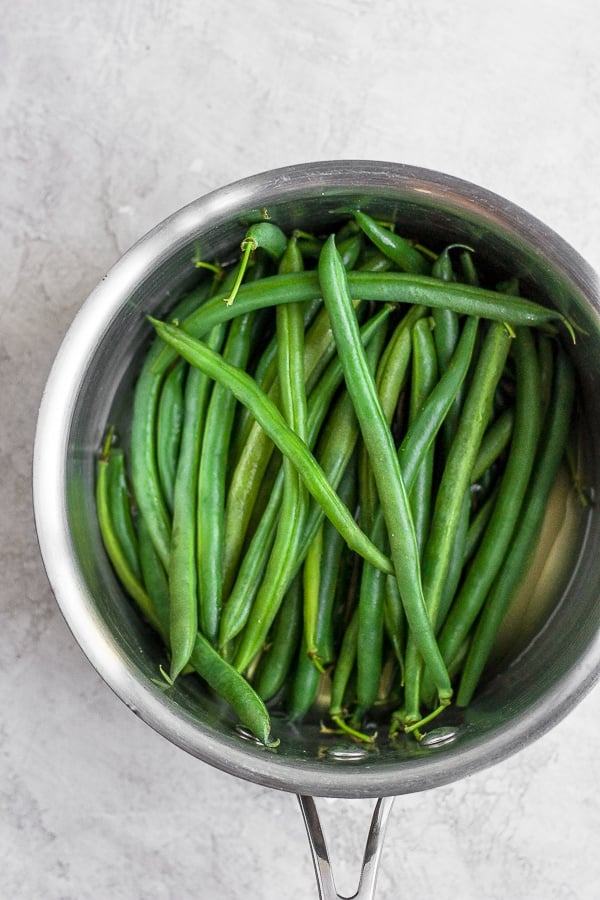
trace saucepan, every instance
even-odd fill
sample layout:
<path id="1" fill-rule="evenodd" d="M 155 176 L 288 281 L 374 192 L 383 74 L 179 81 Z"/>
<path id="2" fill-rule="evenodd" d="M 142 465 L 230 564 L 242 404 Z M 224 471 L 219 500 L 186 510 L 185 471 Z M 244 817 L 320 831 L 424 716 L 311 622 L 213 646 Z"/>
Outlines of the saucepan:
<path id="1" fill-rule="evenodd" d="M 337 897 L 313 797 L 377 798 L 358 897 L 373 897 L 377 863 L 391 800 L 398 795 L 432 789 L 495 764 L 536 740 L 569 712 L 595 683 L 600 667 L 600 523 L 593 498 L 600 481 L 600 291 L 597 277 L 578 253 L 549 228 L 511 202 L 463 180 L 412 166 L 374 161 L 334 161 L 291 166 L 248 177 L 198 199 L 166 219 L 124 254 L 81 306 L 59 350 L 41 401 L 34 452 L 34 505 L 39 544 L 52 589 L 73 636 L 102 678 L 134 713 L 171 742 L 206 763 L 253 783 L 298 794 L 309 834 L 321 897 Z M 201 686 L 184 679 L 165 691 L 157 678 L 160 646 L 121 588 L 104 552 L 98 525 L 94 495 L 96 460 L 108 419 L 118 422 L 125 433 L 133 384 L 152 330 L 147 315 L 164 316 L 198 278 L 193 259 L 227 259 L 239 245 L 249 224 L 267 216 L 285 229 L 325 230 L 340 210 L 362 208 L 433 245 L 443 246 L 445 237 L 474 247 L 482 263 L 518 275 L 533 296 L 557 308 L 577 325 L 577 341 L 564 340 L 577 370 L 581 462 L 589 502 L 570 519 L 562 506 L 558 519 L 571 522 L 565 535 L 559 528 L 543 557 L 549 569 L 543 582 L 552 586 L 549 597 L 527 597 L 527 615 L 517 616 L 511 633 L 519 647 L 488 677 L 471 704 L 459 713 L 451 707 L 420 741 L 378 742 L 376 746 L 359 745 L 336 734 L 324 734 L 317 721 L 277 725 L 282 740 L 276 749 L 260 746 L 239 724 L 233 711 Z"/>

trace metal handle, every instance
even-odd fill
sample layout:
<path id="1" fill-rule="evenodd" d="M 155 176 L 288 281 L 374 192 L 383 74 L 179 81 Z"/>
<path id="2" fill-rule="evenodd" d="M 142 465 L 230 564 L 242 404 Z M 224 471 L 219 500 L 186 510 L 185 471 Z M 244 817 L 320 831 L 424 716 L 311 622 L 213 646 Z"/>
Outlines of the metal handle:
<path id="1" fill-rule="evenodd" d="M 310 796 L 298 795 L 309 841 L 319 892 L 319 900 L 373 900 L 374 896 L 378 866 L 388 819 L 393 803 L 394 797 L 379 798 L 376 803 L 372 817 L 365 848 L 357 892 L 349 898 L 345 898 L 337 893 L 325 840 L 314 799 Z"/>

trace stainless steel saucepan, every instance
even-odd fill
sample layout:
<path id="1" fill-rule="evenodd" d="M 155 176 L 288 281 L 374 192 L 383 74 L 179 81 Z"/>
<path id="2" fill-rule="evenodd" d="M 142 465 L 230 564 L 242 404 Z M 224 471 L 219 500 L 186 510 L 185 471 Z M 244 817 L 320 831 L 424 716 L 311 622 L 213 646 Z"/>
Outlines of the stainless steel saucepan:
<path id="1" fill-rule="evenodd" d="M 312 797 L 379 798 L 366 851 L 359 897 L 373 897 L 376 867 L 387 814 L 393 796 L 434 788 L 492 765 L 534 741 L 568 713 L 596 681 L 600 665 L 600 521 L 594 504 L 577 517 L 567 551 L 547 554 L 562 561 L 552 579 L 557 595 L 545 600 L 544 624 L 535 623 L 516 649 L 463 714 L 452 713 L 419 744 L 409 740 L 366 750 L 320 732 L 317 722 L 291 727 L 280 723 L 281 745 L 275 752 L 262 748 L 240 729 L 231 710 L 186 678 L 166 693 L 155 682 L 160 648 L 117 583 L 102 547 L 94 505 L 95 460 L 108 418 L 126 428 L 132 385 L 151 332 L 145 314 L 164 315 L 195 278 L 193 257 L 224 259 L 238 247 L 248 224 L 267 212 L 282 227 L 326 228 L 342 209 L 360 207 L 437 246 L 447 238 L 473 245 L 482 264 L 521 278 L 531 292 L 575 319 L 582 331 L 571 351 L 579 374 L 584 475 L 592 493 L 600 483 L 600 290 L 597 278 L 580 256 L 551 230 L 516 206 L 474 185 L 431 171 L 383 162 L 343 161 L 293 166 L 250 177 L 205 196 L 172 215 L 125 254 L 86 300 L 67 334 L 48 379 L 39 414 L 34 460 L 34 502 L 39 541 L 49 580 L 68 625 L 94 667 L 129 708 L 170 741 L 209 764 L 241 778 L 299 795 L 309 835 L 322 899 L 337 898 Z"/>

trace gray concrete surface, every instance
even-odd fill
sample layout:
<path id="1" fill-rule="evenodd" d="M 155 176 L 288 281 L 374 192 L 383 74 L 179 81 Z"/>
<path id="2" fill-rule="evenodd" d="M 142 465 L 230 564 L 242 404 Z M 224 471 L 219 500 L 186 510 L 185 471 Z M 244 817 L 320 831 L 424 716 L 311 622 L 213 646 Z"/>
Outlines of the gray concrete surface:
<path id="1" fill-rule="evenodd" d="M 351 0 L 231 3 L 152 0 L 78 3 L 61 0 L 1 0 L 0 45 L 0 573 L 0 897 L 9 900 L 152 900 L 199 898 L 299 900 L 316 894 L 296 799 L 235 780 L 190 758 L 139 722 L 98 678 L 73 641 L 51 596 L 38 553 L 31 509 L 31 453 L 38 402 L 52 359 L 78 306 L 109 266 L 141 235 L 184 202 L 239 177 L 286 163 L 345 157 L 386 159 L 427 166 L 469 179 L 510 198 L 549 224 L 600 270 L 600 55 L 600 8 L 594 0 L 506 0 L 502 3 Z M 530 749 L 491 770 L 443 789 L 395 801 L 378 885 L 381 899 L 413 896 L 467 900 L 593 900 L 598 896 L 600 811 L 600 699 L 597 689 L 559 726 Z M 340 889 L 350 894 L 369 803 L 324 801 Z"/>

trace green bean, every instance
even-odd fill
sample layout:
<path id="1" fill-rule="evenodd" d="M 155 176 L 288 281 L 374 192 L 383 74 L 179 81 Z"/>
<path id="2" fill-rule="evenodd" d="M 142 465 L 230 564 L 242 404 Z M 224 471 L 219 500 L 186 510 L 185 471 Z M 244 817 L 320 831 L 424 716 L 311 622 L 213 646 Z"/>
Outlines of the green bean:
<path id="1" fill-rule="evenodd" d="M 393 264 L 390 259 L 383 254 L 375 246 L 369 246 L 364 248 L 358 268 L 362 271 L 377 272 L 382 272 L 390 270 Z"/>
<path id="2" fill-rule="evenodd" d="M 139 546 L 139 558 L 143 584 L 148 594 L 161 626 L 161 632 L 163 639 L 168 640 L 170 614 L 169 613 L 169 588 L 167 574 L 159 558 L 149 533 L 148 527 L 143 516 L 138 514 L 137 521 L 137 530 Z"/>
<path id="3" fill-rule="evenodd" d="M 460 591 L 449 613 L 439 638 L 440 648 L 447 661 L 453 659 L 471 628 L 484 602 L 493 581 L 505 558 L 507 550 L 521 513 L 521 508 L 534 462 L 541 422 L 540 395 L 540 376 L 533 338 L 528 329 L 519 329 L 513 344 L 517 368 L 517 391 L 514 426 L 509 454 L 492 515 L 479 548 L 468 570 Z"/>
<path id="4" fill-rule="evenodd" d="M 159 400 L 162 378 L 153 373 L 148 362 L 144 367 L 137 381 L 134 397 L 131 444 L 131 458 L 132 478 L 137 502 L 146 521 L 154 544 L 164 566 L 168 566 L 171 535 L 171 528 L 169 512 L 162 492 L 156 458 L 155 431 L 154 425 Z"/>
<path id="5" fill-rule="evenodd" d="M 574 397 L 575 378 L 571 364 L 565 352 L 558 348 L 552 400 L 539 444 L 539 448 L 517 529 L 501 569 L 487 598 L 473 638 L 463 671 L 458 693 L 458 704 L 464 706 L 470 703 L 492 648 L 495 637 L 516 590 L 526 571 L 527 565 L 538 538 L 549 495 L 557 473 L 569 433 Z"/>
<path id="6" fill-rule="evenodd" d="M 431 313 L 435 326 L 433 336 L 437 351 L 440 370 L 443 372 L 448 364 L 458 341 L 460 330 L 459 316 L 454 310 L 446 308 L 434 308 Z M 446 454 L 450 448 L 456 429 L 458 420 L 464 399 L 466 385 L 464 381 L 447 415 L 443 428 L 443 438 Z M 432 275 L 447 283 L 453 283 L 457 280 L 454 271 L 450 254 L 450 250 L 464 245 L 451 244 L 444 249 L 432 266 Z"/>
<path id="7" fill-rule="evenodd" d="M 296 654 L 301 634 L 302 614 L 302 594 L 300 577 L 296 577 L 292 581 L 277 613 L 267 649 L 262 655 L 256 680 L 256 692 L 266 701 L 272 699 L 278 692 L 284 683 Z"/>
<path id="8" fill-rule="evenodd" d="M 384 624 L 386 632 L 401 670 L 402 680 L 404 682 L 404 645 L 406 634 L 406 620 L 396 580 L 391 576 L 387 576 L 384 597 Z"/>
<path id="9" fill-rule="evenodd" d="M 431 527 L 423 561 L 423 586 L 430 623 L 436 623 L 457 530 L 459 526 L 463 497 L 470 484 L 471 473 L 481 440 L 490 416 L 495 389 L 502 374 L 508 353 L 511 339 L 503 324 L 493 322 L 488 328 L 465 401 L 453 443 L 447 458 L 435 501 Z M 409 698 L 406 702 L 407 725 L 417 728 L 424 723 L 418 707 L 423 664 L 429 665 L 420 652 L 414 637 L 409 636 L 406 654 L 406 690 Z"/>
<path id="10" fill-rule="evenodd" d="M 414 423 L 438 380 L 438 365 L 443 372 L 450 366 L 460 333 L 457 314 L 449 310 L 433 310 L 433 334 L 429 323 L 423 319 L 413 327 L 413 376 L 410 401 L 409 424 Z M 421 561 L 423 557 L 431 519 L 431 510 L 434 458 L 434 445 L 432 444 L 416 472 L 409 495 Z M 418 721 L 418 701 L 419 679 L 413 675 L 418 664 L 418 650 L 409 632 L 403 663 L 406 689 L 405 704 L 409 718 Z M 450 440 L 456 424 L 451 418 L 457 411 L 457 402 L 465 381 L 457 387 L 456 396 L 449 406 L 442 425 L 445 437 Z M 443 254 L 434 265 L 434 271 L 443 259 Z"/>
<path id="11" fill-rule="evenodd" d="M 340 241 L 338 247 L 344 267 L 348 270 L 352 270 L 356 265 L 359 259 L 363 245 L 362 235 L 359 233 L 350 236 Z"/>
<path id="12" fill-rule="evenodd" d="M 462 576 L 465 553 L 465 549 L 469 527 L 471 511 L 471 492 L 468 488 L 464 495 L 462 503 L 448 570 L 442 593 L 436 626 L 436 633 L 438 633 L 441 624 L 445 619 L 449 608 L 453 601 Z"/>
<path id="13" fill-rule="evenodd" d="M 444 374 L 430 394 L 418 415 L 410 426 L 399 448 L 398 457 L 407 492 L 410 494 L 420 466 L 431 446 L 460 387 L 469 367 L 477 333 L 477 320 L 472 318 L 467 320 L 455 352 Z M 398 627 L 405 624 L 398 611 L 393 608 L 393 601 L 397 600 L 396 591 L 390 594 L 390 585 L 388 582 L 388 621 Z M 392 638 L 400 662 L 404 667 L 404 651 L 400 652 L 399 643 Z M 416 691 L 419 683 L 415 681 L 414 686 Z M 380 509 L 377 516 L 383 516 Z"/>
<path id="14" fill-rule="evenodd" d="M 365 213 L 357 211 L 354 215 L 355 220 L 365 234 L 376 247 L 404 271 L 415 273 L 424 273 L 429 271 L 429 265 L 426 259 L 406 240 L 378 223 Z"/>
<path id="15" fill-rule="evenodd" d="M 169 564 L 171 533 L 170 515 L 162 491 L 158 469 L 156 447 L 156 417 L 163 380 L 169 365 L 155 369 L 165 347 L 162 342 L 156 338 L 145 358 L 134 392 L 130 449 L 131 476 L 136 502 L 147 524 L 148 530 L 163 566 L 167 569 Z M 174 309 L 173 316 L 185 318 L 209 295 L 214 282 L 206 281 L 184 298 Z"/>
<path id="16" fill-rule="evenodd" d="M 109 559 L 120 581 L 127 592 L 135 601 L 143 616 L 156 631 L 161 633 L 161 626 L 149 597 L 140 582 L 138 575 L 132 570 L 128 560 L 127 554 L 122 547 L 112 521 L 109 493 L 109 463 L 111 455 L 111 446 L 113 431 L 110 429 L 97 464 L 96 495 L 96 501 L 99 525 L 104 546 Z"/>
<path id="17" fill-rule="evenodd" d="M 221 617 L 219 635 L 219 645 L 222 653 L 226 653 L 226 647 L 239 633 L 246 624 L 259 585 L 262 581 L 275 536 L 275 528 L 280 510 L 283 478 L 275 482 L 270 498 L 248 548 L 240 563 L 232 589 L 224 603 Z"/>
<path id="18" fill-rule="evenodd" d="M 200 630 L 211 643 L 216 643 L 222 602 L 223 574 L 223 540 L 227 454 L 236 405 L 236 398 L 223 386 L 216 384 L 212 390 L 208 406 L 199 462 L 198 487 L 198 587 L 200 603 Z M 232 322 L 224 349 L 224 359 L 236 366 L 245 367 L 249 355 L 253 324 L 251 315 L 239 317 Z"/>
<path id="19" fill-rule="evenodd" d="M 256 386 L 250 377 L 223 362 L 222 356 L 184 332 L 180 327 L 167 324 L 151 317 L 151 321 L 159 335 L 186 360 L 215 380 L 228 385 L 239 401 L 252 408 L 254 415 L 282 453 L 292 459 L 301 474 L 310 493 L 324 509 L 325 513 L 342 533 L 350 547 L 374 565 L 388 572 L 392 571 L 391 562 L 372 543 L 357 525 L 348 509 L 343 505 L 323 474 L 322 469 L 304 443 L 287 425 L 278 409 Z"/>
<path id="20" fill-rule="evenodd" d="M 198 630 L 198 573 L 197 569 L 198 491 L 198 476 L 202 437 L 205 419 L 212 383 L 206 375 L 193 368 L 187 374 L 184 397 L 184 421 L 175 484 L 171 548 L 168 568 L 169 584 L 170 622 L 169 629 L 171 653 L 170 678 L 174 681 L 190 660 Z M 212 333 L 209 344 L 218 349 L 224 338 L 225 326 L 218 326 Z"/>
<path id="21" fill-rule="evenodd" d="M 183 385 L 186 373 L 186 365 L 180 362 L 169 372 L 162 387 L 158 404 L 157 419 L 157 433 L 156 440 L 158 473 L 163 494 L 168 510 L 172 515 L 173 505 L 173 497 L 175 476 L 183 421 Z"/>
<path id="22" fill-rule="evenodd" d="M 244 671 L 261 648 L 293 577 L 294 560 L 301 538 L 308 502 L 308 495 L 300 474 L 290 459 L 284 456 L 283 465 L 284 476 L 281 511 L 270 557 L 252 609 L 252 617 L 246 625 L 233 663 L 239 671 Z M 282 413 L 290 429 L 304 442 L 307 437 L 307 404 L 305 388 L 303 310 L 300 304 L 277 306 L 278 368 Z M 302 266 L 302 258 L 297 249 L 294 238 L 291 238 L 281 264 L 285 269 Z"/>
<path id="23" fill-rule="evenodd" d="M 338 657 L 333 674 L 329 711 L 329 715 L 334 724 L 342 731 L 361 741 L 368 742 L 373 742 L 374 738 L 359 731 L 347 724 L 344 713 L 344 705 L 347 689 L 355 664 L 358 639 L 358 609 L 356 606 L 349 623 L 344 633 Z"/>
<path id="24" fill-rule="evenodd" d="M 415 421 L 425 402 L 438 380 L 438 367 L 436 351 L 430 323 L 427 319 L 420 319 L 412 328 L 412 356 L 413 360 L 409 415 L 409 425 Z M 432 445 L 419 468 L 409 495 L 417 542 L 422 556 L 431 516 L 431 497 L 433 478 L 434 456 L 434 448 Z"/>
<path id="25" fill-rule="evenodd" d="M 478 330 L 478 319 L 468 318 L 464 325 L 462 334 L 452 359 L 446 370 L 426 400 L 418 416 L 408 429 L 398 451 L 398 458 L 407 489 L 412 485 L 418 468 L 432 444 L 467 374 L 473 354 Z"/>
<path id="26" fill-rule="evenodd" d="M 418 548 L 408 501 L 392 436 L 384 416 L 360 340 L 358 326 L 348 290 L 345 272 L 335 246 L 334 240 L 332 236 L 326 242 L 319 261 L 319 277 L 325 305 L 329 312 L 349 394 L 352 398 L 363 436 L 369 450 L 389 535 L 391 555 L 408 619 L 419 648 L 434 674 L 441 702 L 450 701 L 452 689 L 436 643 L 428 616 L 422 590 Z"/>
<path id="27" fill-rule="evenodd" d="M 384 332 L 380 330 L 365 352 L 365 359 L 372 375 L 386 421 L 391 422 L 398 400 L 399 393 L 407 372 L 410 355 L 410 337 L 405 328 L 397 328 L 391 339 L 393 350 L 384 367 L 380 366 L 382 352 L 386 336 Z M 358 494 L 361 526 L 370 534 L 379 504 L 376 481 L 367 447 L 363 440 L 358 444 Z M 381 392 L 385 392 L 386 409 L 384 409 L 381 397 Z M 377 378 L 379 374 L 380 379 L 378 384 Z"/>
<path id="28" fill-rule="evenodd" d="M 472 253 L 465 250 L 460 255 L 460 260 L 462 271 L 464 281 L 468 284 L 475 286 L 479 286 L 479 277 L 473 261 Z"/>
<path id="29" fill-rule="evenodd" d="M 355 236 L 360 236 L 362 241 L 361 229 L 353 218 L 349 218 L 341 224 L 335 233 L 336 244 L 338 245 L 348 239 Z M 322 248 L 324 241 L 321 241 L 319 253 Z"/>
<path id="30" fill-rule="evenodd" d="M 436 347 L 440 370 L 443 372 L 451 357 L 456 345 L 460 331 L 459 315 L 450 309 L 432 309 L 432 318 L 435 324 L 433 335 Z M 449 451 L 456 428 L 465 393 L 466 384 L 464 382 L 445 419 L 443 430 L 443 440 L 445 452 Z"/>
<path id="31" fill-rule="evenodd" d="M 344 391 L 334 406 L 322 430 L 317 451 L 317 458 L 329 484 L 336 490 L 345 472 L 355 450 L 359 434 L 354 408 L 350 397 Z M 306 521 L 303 542 L 298 554 L 298 561 L 303 560 L 314 537 L 326 513 L 322 505 L 318 501 L 310 506 Z M 393 571 L 389 559 L 384 570 Z M 361 554 L 366 558 L 367 554 Z"/>
<path id="32" fill-rule="evenodd" d="M 276 334 L 273 334 L 257 361 L 253 370 L 254 381 L 268 394 L 277 375 L 277 343 Z M 237 413 L 235 429 L 235 434 L 232 438 L 231 457 L 231 465 L 232 469 L 237 465 L 242 451 L 249 437 L 253 422 L 253 418 L 245 407 L 241 407 Z M 318 298 L 304 304 L 304 325 L 306 330 L 311 326 L 317 313 L 322 307 L 322 301 Z M 262 321 L 255 317 L 256 327 L 256 333 L 253 337 L 253 346 L 257 339 L 260 343 L 264 325 Z M 270 313 L 269 309 L 264 311 Z M 253 359 L 250 364 L 254 364 Z"/>
<path id="33" fill-rule="evenodd" d="M 395 328 L 382 353 L 378 364 L 376 376 L 376 385 L 382 407 L 387 421 L 391 424 L 400 392 L 405 382 L 411 347 L 410 337 L 412 328 L 416 322 L 427 314 L 427 309 L 422 306 L 414 306 L 409 309 Z"/>
<path id="34" fill-rule="evenodd" d="M 507 446 L 512 436 L 515 415 L 513 407 L 508 407 L 494 420 L 484 435 L 471 475 L 472 484 L 476 483 L 491 466 L 495 463 Z"/>
<path id="35" fill-rule="evenodd" d="M 365 563 L 362 569 L 358 600 L 359 624 L 356 665 L 356 691 L 358 708 L 354 716 L 358 722 L 375 701 L 378 693 L 383 667 L 384 608 L 387 584 L 389 577 Z M 390 426 L 406 379 L 411 353 L 411 334 L 418 325 L 426 311 L 423 307 L 413 307 L 404 317 L 396 328 L 379 360 L 375 375 L 375 383 L 383 414 Z M 368 526 L 371 539 L 383 550 L 388 551 L 387 538 L 384 518 L 379 513 L 379 502 L 373 470 L 363 462 L 363 481 L 361 500 L 361 522 Z M 373 358 L 370 346 L 366 358 L 372 371 L 379 352 Z M 368 455 L 364 442 L 359 447 L 368 461 Z"/>
<path id="36" fill-rule="evenodd" d="M 384 628 L 384 603 L 387 575 L 379 570 L 369 565 L 363 565 L 362 575 L 359 592 L 358 611 L 358 633 L 356 658 L 357 676 L 356 686 L 358 710 L 356 714 L 357 720 L 373 705 L 377 697 L 381 677 Z M 375 520 L 370 532 L 370 537 L 379 548 L 385 548 L 385 520 L 381 517 Z"/>
<path id="37" fill-rule="evenodd" d="M 427 586 L 428 608 L 434 622 L 436 618 L 437 607 L 446 575 L 454 537 L 460 518 L 460 512 L 464 495 L 470 484 L 471 473 L 491 412 L 494 390 L 501 376 L 512 339 L 501 323 L 491 323 L 486 335 L 474 370 L 473 381 L 468 391 L 455 438 L 445 465 L 435 504 L 431 533 L 427 545 L 424 563 L 424 582 Z"/>
<path id="38" fill-rule="evenodd" d="M 572 327 L 566 318 L 554 308 L 547 308 L 535 302 L 470 285 L 442 282 L 432 277 L 401 272 L 374 272 L 355 270 L 347 274 L 350 296 L 367 301 L 398 303 L 431 307 L 448 307 L 459 313 L 509 323 L 514 326 L 525 325 L 544 327 L 560 322 L 573 334 Z M 209 333 L 214 325 L 251 311 L 283 303 L 311 301 L 320 297 L 318 272 L 306 271 L 301 273 L 268 276 L 259 282 L 244 284 L 240 287 L 235 304 L 229 307 L 222 301 L 228 298 L 228 293 L 216 295 L 181 322 L 182 329 L 192 336 L 200 338 Z M 158 358 L 152 362 L 152 370 L 156 374 L 166 370 L 177 356 L 171 348 L 165 348 Z"/>
<path id="39" fill-rule="evenodd" d="M 310 637 L 310 628 L 305 624 L 303 638 L 297 666 L 294 676 L 288 706 L 288 717 L 292 720 L 298 719 L 310 709 L 317 695 L 322 672 L 325 666 L 334 661 L 334 637 L 333 616 L 335 599 L 338 591 L 344 544 L 343 538 L 329 521 L 325 520 L 319 530 L 322 534 L 320 558 L 320 566 L 314 635 Z M 354 457 L 347 466 L 341 479 L 339 487 L 339 496 L 349 508 L 353 508 L 356 500 L 356 469 Z"/>
<path id="40" fill-rule="evenodd" d="M 465 540 L 462 564 L 463 566 L 470 561 L 478 546 L 491 516 L 497 495 L 498 486 L 496 485 L 479 509 L 470 522 Z"/>
<path id="41" fill-rule="evenodd" d="M 537 341 L 541 386 L 540 403 L 543 421 L 545 420 L 551 400 L 552 392 L 552 380 L 554 368 L 554 348 L 555 340 L 546 335 L 540 334 Z"/>
<path id="42" fill-rule="evenodd" d="M 322 665 L 319 655 L 317 644 L 317 624 L 318 618 L 321 574 L 323 563 L 323 532 L 324 526 L 322 523 L 310 545 L 304 561 L 302 582 L 303 592 L 303 612 L 305 651 L 315 666 L 322 672 Z"/>
<path id="43" fill-rule="evenodd" d="M 397 325 L 384 348 L 382 346 L 375 374 L 375 382 L 382 409 L 387 422 L 391 425 L 398 406 L 399 396 L 406 382 L 411 352 L 411 328 L 426 312 L 425 307 L 412 307 Z M 359 448 L 359 473 L 361 521 L 365 528 L 371 527 L 378 501 L 374 475 L 371 468 L 364 442 Z"/>
<path id="44" fill-rule="evenodd" d="M 358 592 L 358 634 L 356 664 L 356 699 L 358 705 L 354 717 L 358 723 L 377 697 L 382 672 L 384 613 L 383 609 L 385 588 L 387 576 L 364 562 Z M 365 351 L 365 358 L 369 372 L 373 373 L 374 382 L 384 418 L 389 425 L 405 378 L 410 356 L 410 334 L 403 319 L 391 339 L 393 349 L 386 359 L 381 359 L 384 336 L 381 332 L 379 343 L 373 341 Z M 379 505 L 376 487 L 376 478 L 371 466 L 365 441 L 359 444 L 359 486 L 360 520 L 368 529 L 369 536 L 384 552 L 388 551 L 385 521 L 383 516 L 377 516 Z"/>
<path id="45" fill-rule="evenodd" d="M 241 720 L 252 732 L 257 739 L 267 747 L 276 747 L 280 741 L 271 736 L 271 722 L 269 714 L 262 700 L 246 679 L 242 676 L 227 662 L 219 654 L 202 635 L 197 634 L 190 658 L 190 662 L 193 668 L 218 696 L 224 699 L 233 709 Z"/>
<path id="46" fill-rule="evenodd" d="M 108 459 L 108 487 L 112 524 L 129 567 L 139 581 L 141 577 L 138 541 L 132 517 L 128 484 L 127 485 L 124 451 L 120 448 L 111 447 Z"/>

